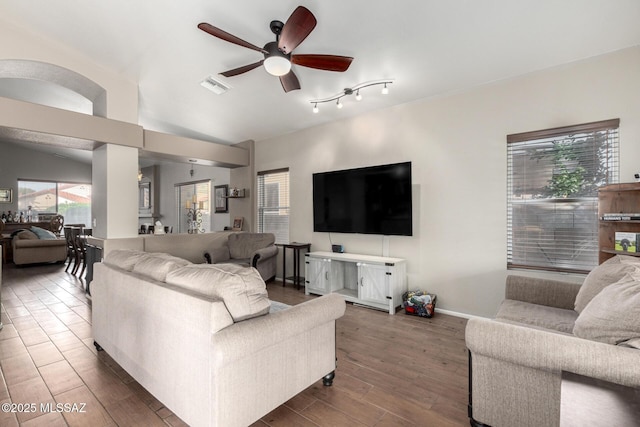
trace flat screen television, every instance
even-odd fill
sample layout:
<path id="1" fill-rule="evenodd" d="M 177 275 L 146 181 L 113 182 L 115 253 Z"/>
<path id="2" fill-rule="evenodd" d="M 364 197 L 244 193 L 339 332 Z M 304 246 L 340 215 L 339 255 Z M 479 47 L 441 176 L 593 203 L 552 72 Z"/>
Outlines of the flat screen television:
<path id="1" fill-rule="evenodd" d="M 332 232 L 412 236 L 411 162 L 400 163 L 313 174 L 313 202 L 314 232 Z"/>

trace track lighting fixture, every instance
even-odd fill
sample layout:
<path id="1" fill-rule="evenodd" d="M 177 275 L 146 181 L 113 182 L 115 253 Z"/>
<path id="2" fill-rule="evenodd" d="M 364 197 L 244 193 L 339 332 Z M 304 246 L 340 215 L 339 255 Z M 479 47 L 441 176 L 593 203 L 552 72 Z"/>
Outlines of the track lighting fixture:
<path id="1" fill-rule="evenodd" d="M 360 93 L 360 89 L 377 85 L 385 85 L 382 89 L 381 93 L 385 95 L 389 93 L 388 85 L 395 81 L 391 79 L 373 81 L 362 83 L 357 85 L 352 88 L 346 88 L 338 94 L 327 98 L 311 100 L 309 102 L 314 105 L 312 111 L 315 113 L 319 113 L 318 104 L 321 103 L 336 101 L 336 105 L 338 109 L 344 108 L 341 102 L 341 98 L 355 93 L 355 99 L 358 101 L 362 100 L 362 96 Z"/>

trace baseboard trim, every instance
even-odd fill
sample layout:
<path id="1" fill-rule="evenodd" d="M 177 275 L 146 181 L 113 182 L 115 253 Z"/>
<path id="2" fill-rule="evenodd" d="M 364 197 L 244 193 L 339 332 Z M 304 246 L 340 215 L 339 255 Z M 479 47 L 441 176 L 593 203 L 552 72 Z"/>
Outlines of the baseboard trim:
<path id="1" fill-rule="evenodd" d="M 477 318 L 486 318 L 482 316 L 478 316 L 460 312 L 449 310 L 438 308 L 436 307 L 435 311 L 437 312 L 435 313 L 440 313 L 462 318 L 468 319 Z M 276 276 L 274 280 L 282 282 L 282 279 Z M 301 289 L 303 289 L 305 284 L 301 284 Z M 373 308 L 374 307 L 366 306 L 369 308 Z M 402 309 L 402 306 L 400 306 L 400 309 Z M 381 311 L 385 311 L 387 310 L 383 310 Z"/>
<path id="2" fill-rule="evenodd" d="M 438 308 L 436 307 L 435 311 L 437 312 L 435 313 L 440 313 L 449 315 L 453 316 L 467 319 L 478 318 L 483 318 L 485 317 L 473 315 L 465 313 L 457 312 L 455 311 Z"/>

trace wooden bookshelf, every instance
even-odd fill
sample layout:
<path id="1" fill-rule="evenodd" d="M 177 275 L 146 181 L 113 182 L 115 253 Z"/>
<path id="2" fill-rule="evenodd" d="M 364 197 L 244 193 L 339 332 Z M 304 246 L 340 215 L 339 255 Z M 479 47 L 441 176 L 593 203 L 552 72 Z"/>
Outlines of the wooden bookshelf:
<path id="1" fill-rule="evenodd" d="M 601 187 L 598 191 L 598 215 L 601 219 L 604 214 L 618 213 L 621 214 L 640 213 L 640 183 L 623 183 L 621 184 L 613 184 Z M 640 253 L 624 252 L 615 250 L 615 232 L 625 232 L 640 233 L 640 220 L 607 220 L 599 219 L 599 263 L 602 263 L 615 255 L 620 254 L 640 257 Z"/>

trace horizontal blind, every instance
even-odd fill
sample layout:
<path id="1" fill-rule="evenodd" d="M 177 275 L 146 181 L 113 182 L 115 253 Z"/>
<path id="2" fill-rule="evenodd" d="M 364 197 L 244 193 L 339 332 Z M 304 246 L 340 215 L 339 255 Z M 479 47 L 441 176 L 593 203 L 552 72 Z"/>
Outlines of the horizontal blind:
<path id="1" fill-rule="evenodd" d="M 258 211 L 258 232 L 273 233 L 276 237 L 276 243 L 289 243 L 289 220 L 290 216 L 289 175 L 288 169 L 279 169 L 279 170 L 259 172 L 257 185 Z"/>
<path id="2" fill-rule="evenodd" d="M 618 160 L 618 119 L 507 136 L 508 203 L 507 226 L 507 268 L 520 268 L 575 272 L 587 272 L 598 264 L 598 207 L 597 190 L 600 186 L 617 182 L 619 173 Z"/>

